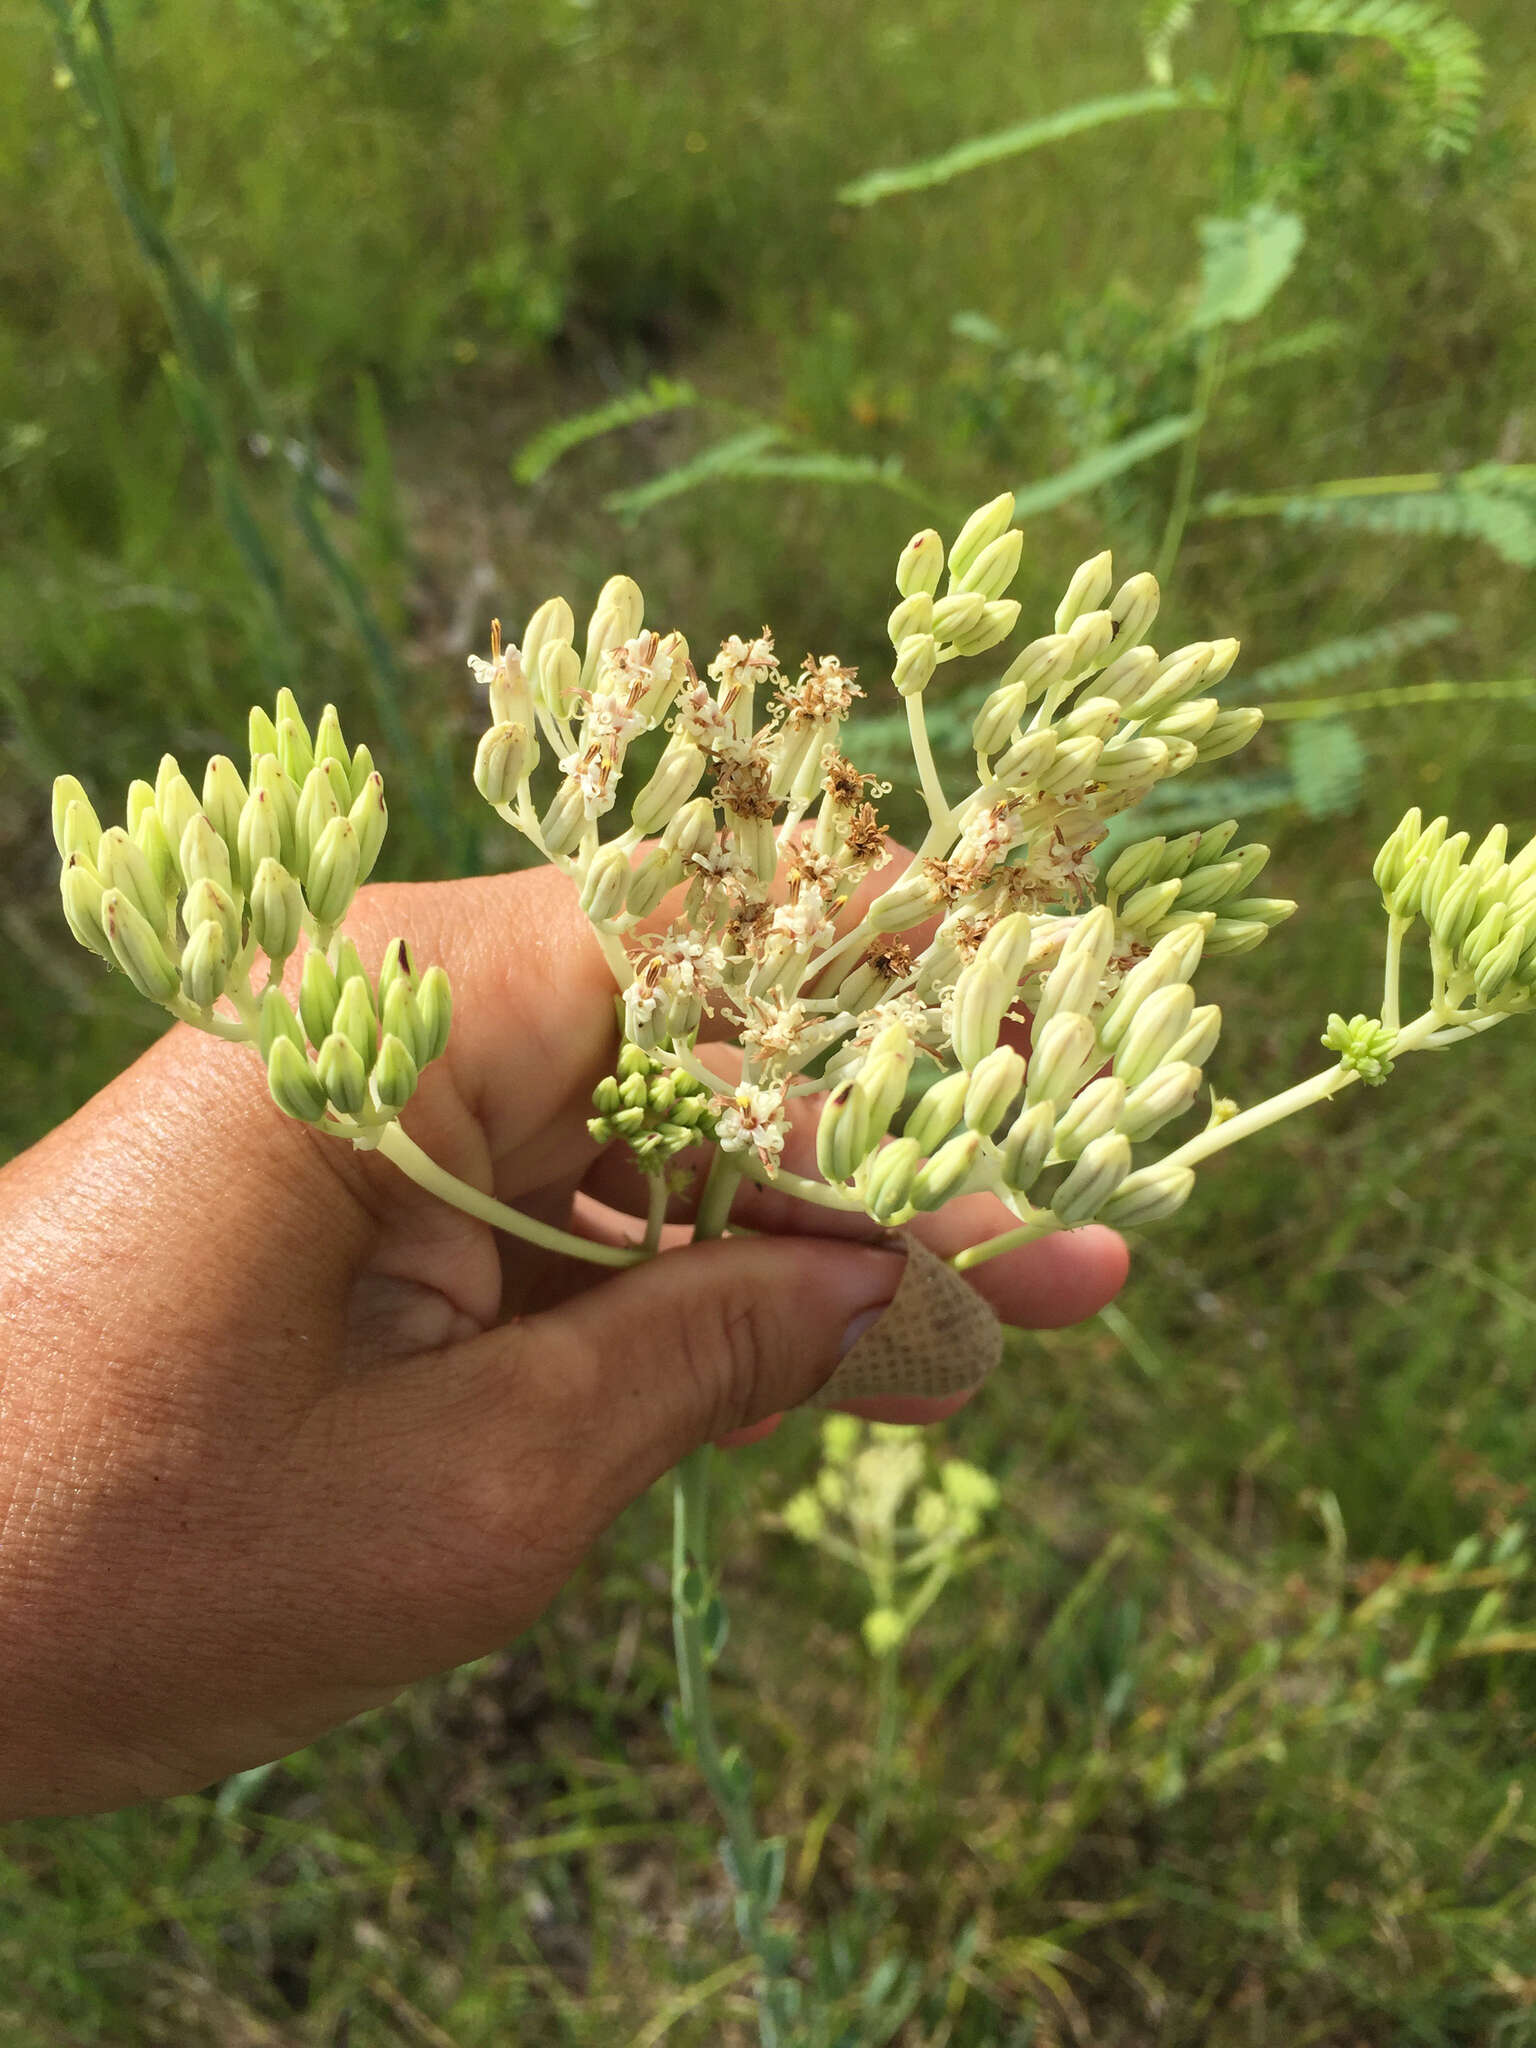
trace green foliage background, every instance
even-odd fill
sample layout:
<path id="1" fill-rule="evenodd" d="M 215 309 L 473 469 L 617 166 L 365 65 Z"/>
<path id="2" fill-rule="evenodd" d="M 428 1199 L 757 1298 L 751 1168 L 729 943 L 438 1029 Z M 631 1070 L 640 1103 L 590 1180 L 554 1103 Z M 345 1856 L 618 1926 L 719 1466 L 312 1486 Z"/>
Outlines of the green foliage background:
<path id="1" fill-rule="evenodd" d="M 871 1734 L 865 1658 L 848 1589 L 770 1524 L 815 1461 L 815 1432 L 796 1424 L 736 1462 L 725 1710 L 757 1761 L 769 1825 L 791 1836 L 787 1906 L 850 2043 L 1536 2043 L 1536 1823 L 1524 1807 L 1536 1713 L 1524 1521 L 1536 1430 L 1536 1149 L 1530 1033 L 1516 1025 L 1209 1168 L 1179 1228 L 1149 1242 L 1111 1319 L 1019 1343 L 1012 1369 L 950 1432 L 1005 1489 L 996 1550 L 925 1626 L 907 1667 L 914 1695 L 878 1901 L 850 1900 L 851 1830 Z M 621 566 L 696 639 L 758 624 L 878 670 L 891 560 L 914 521 L 909 485 L 962 507 L 1185 408 L 1191 368 L 1158 339 L 1195 283 L 1211 117 L 1143 118 L 860 211 L 835 203 L 849 181 L 1090 97 L 1141 88 L 1136 7 L 937 0 L 671 0 L 359 0 L 117 0 L 117 71 L 182 251 L 220 289 L 271 399 L 266 444 L 232 403 L 238 476 L 277 553 L 306 697 L 369 729 L 369 670 L 311 555 L 282 517 L 289 437 L 315 450 L 337 542 L 364 580 L 403 667 L 405 732 L 459 770 L 463 812 L 392 835 L 393 874 L 510 857 L 466 793 L 475 724 L 463 653 L 557 587 L 578 601 Z M 661 1509 L 643 1503 L 530 1638 L 265 1774 L 117 1819 L 10 1829 L 0 1854 L 0 2022 L 14 2043 L 717 2043 L 749 2039 L 706 1808 L 666 1744 Z M 44 817 L 47 779 L 67 765 L 108 797 L 169 748 L 198 758 L 237 731 L 279 656 L 161 365 L 170 335 L 57 63 L 42 5 L 0 16 L 0 923 L 0 1134 L 14 1148 L 68 1113 L 149 1029 L 62 933 Z M 1263 119 L 1309 233 L 1305 256 L 1244 341 L 1269 367 L 1231 380 L 1203 456 L 1210 491 L 1289 494 L 1313 480 L 1532 460 L 1536 61 L 1521 0 L 1464 0 L 1491 62 L 1487 114 L 1467 156 L 1425 163 L 1403 71 L 1373 45 L 1289 45 Z M 1369 854 L 1408 802 L 1535 830 L 1536 711 L 1450 692 L 1368 717 L 1364 796 L 1345 819 L 1270 812 L 1274 881 L 1304 913 L 1222 983 L 1222 1085 L 1251 1100 L 1308 1070 L 1327 1011 L 1372 1006 L 1380 953 Z M 1238 632 L 1251 670 L 1410 615 L 1454 615 L 1455 633 L 1395 640 L 1367 682 L 1531 676 L 1529 578 L 1475 542 L 1261 519 L 1196 519 L 1165 608 L 1168 633 Z M 660 405 L 519 483 L 508 465 L 538 433 L 657 378 L 686 382 L 743 433 L 762 420 L 876 469 L 894 490 L 766 478 L 678 495 L 625 522 L 602 504 L 718 440 L 690 407 Z M 1108 540 L 1132 568 L 1154 551 L 1177 457 L 1172 449 L 1032 524 L 1019 597 L 1044 620 L 1074 562 Z M 1223 67 L 1229 22 L 1206 8 L 1175 51 L 1181 73 Z M 1286 346 L 1327 322 L 1329 348 Z"/>

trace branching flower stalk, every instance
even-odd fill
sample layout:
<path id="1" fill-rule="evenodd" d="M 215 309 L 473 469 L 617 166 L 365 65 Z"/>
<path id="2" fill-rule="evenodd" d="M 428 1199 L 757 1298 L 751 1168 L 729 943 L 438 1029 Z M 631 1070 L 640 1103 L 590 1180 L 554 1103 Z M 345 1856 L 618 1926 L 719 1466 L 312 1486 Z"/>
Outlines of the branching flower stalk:
<path id="1" fill-rule="evenodd" d="M 654 1254 L 682 1153 L 714 1148 L 696 1234 L 721 1235 L 743 1179 L 897 1227 L 964 1194 L 991 1193 L 1012 1224 L 952 1260 L 964 1270 L 1028 1241 L 1091 1221 L 1145 1228 L 1182 1208 L 1200 1162 L 1279 1119 L 1528 1010 L 1536 993 L 1536 840 L 1510 855 L 1502 825 L 1477 845 L 1410 810 L 1374 865 L 1389 921 L 1381 1014 L 1330 1017 L 1323 1041 L 1334 1060 L 1312 1077 L 1245 1111 L 1216 1096 L 1204 1130 L 1149 1157 L 1159 1133 L 1195 1108 L 1220 1031 L 1220 1009 L 1195 997 L 1198 964 L 1254 949 L 1296 906 L 1253 893 L 1269 849 L 1235 843 L 1237 821 L 1127 845 L 1101 875 L 1095 855 L 1110 822 L 1165 780 L 1245 747 L 1263 715 L 1217 697 L 1239 651 L 1231 638 L 1154 651 L 1159 586 L 1146 572 L 1116 584 L 1108 551 L 1076 570 L 1051 623 L 986 682 L 971 721 L 975 771 L 964 791 L 944 789 L 928 740 L 923 694 L 942 666 L 992 653 L 1015 633 L 1021 538 L 1007 494 L 976 511 L 947 550 L 936 531 L 914 535 L 897 562 L 890 684 L 904 701 L 928 828 L 910 865 L 897 866 L 876 807 L 887 790 L 844 752 L 844 733 L 863 690 L 855 671 L 829 652 L 785 671 L 771 632 L 726 638 L 701 675 L 682 633 L 646 627 L 640 589 L 623 575 L 604 585 L 579 648 L 571 605 L 556 596 L 472 667 L 491 712 L 473 767 L 480 795 L 572 883 L 614 977 L 620 1050 L 594 1095 L 593 1138 L 626 1145 L 653 1188 L 643 1243 L 611 1248 L 527 1217 L 446 1173 L 400 1127 L 422 1070 L 446 1047 L 452 1004 L 446 975 L 397 937 L 371 972 L 343 924 L 378 856 L 387 820 L 382 781 L 366 746 L 348 748 L 332 706 L 310 730 L 289 690 L 250 716 L 248 769 L 216 755 L 196 791 L 171 755 L 128 792 L 124 823 L 106 828 L 78 780 L 59 777 L 53 800 L 64 912 L 76 937 L 175 1018 L 257 1051 L 277 1107 L 325 1135 L 377 1150 L 449 1203 L 532 1244 L 617 1268 Z M 753 1834 L 745 1770 L 718 1748 L 705 1688 L 719 1603 L 705 1548 L 706 1453 L 679 1476 L 674 1600 L 683 1698 L 695 1750 L 724 1816 L 743 1934 L 760 1957 L 764 2039 L 782 2039 L 796 1990 L 770 1923 L 782 1857 Z M 1427 948 L 1429 1006 L 1402 1023 L 1404 963 L 1412 940 Z M 710 1039 L 736 1048 L 729 1079 L 704 1057 Z"/>

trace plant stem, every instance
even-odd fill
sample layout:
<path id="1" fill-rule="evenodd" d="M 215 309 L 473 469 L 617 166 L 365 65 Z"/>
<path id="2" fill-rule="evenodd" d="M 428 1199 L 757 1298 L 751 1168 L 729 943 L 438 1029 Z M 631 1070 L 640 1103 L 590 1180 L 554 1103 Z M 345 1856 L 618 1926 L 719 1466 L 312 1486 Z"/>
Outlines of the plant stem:
<path id="1" fill-rule="evenodd" d="M 524 1215 L 448 1173 L 408 1137 L 397 1122 L 386 1126 L 376 1147 L 415 1182 L 451 1206 L 537 1246 L 608 1267 L 627 1268 L 641 1263 L 650 1255 L 642 1249 L 602 1245 Z"/>
<path id="2" fill-rule="evenodd" d="M 952 813 L 936 768 L 925 720 L 922 692 L 915 692 L 906 698 L 906 715 L 915 764 L 918 770 L 922 796 L 929 813 L 932 829 L 937 833 L 951 828 Z"/>
<path id="3" fill-rule="evenodd" d="M 655 1174 L 650 1178 L 648 1215 L 645 1234 L 641 1248 L 644 1256 L 653 1258 L 659 1251 L 668 1203 L 668 1189 L 664 1174 Z"/>

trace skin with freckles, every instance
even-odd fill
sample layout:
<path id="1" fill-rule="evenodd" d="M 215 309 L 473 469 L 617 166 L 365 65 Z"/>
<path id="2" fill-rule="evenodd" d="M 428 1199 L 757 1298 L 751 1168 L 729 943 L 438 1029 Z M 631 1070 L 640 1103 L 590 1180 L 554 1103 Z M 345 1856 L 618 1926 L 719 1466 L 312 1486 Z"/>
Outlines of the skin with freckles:
<path id="1" fill-rule="evenodd" d="M 282 1118 L 253 1055 L 178 1026 L 74 1117 L 0 1173 L 0 1588 L 0 1817 L 100 1810 L 193 1788 L 300 1746 L 413 1681 L 499 1646 L 538 1615 L 620 1510 L 699 1442 L 755 1436 L 826 1381 L 850 1322 L 890 1300 L 902 1263 L 869 1223 L 745 1188 L 734 1215 L 759 1235 L 693 1247 L 680 1199 L 659 1260 L 620 1274 L 532 1250 L 441 1204 L 388 1165 Z M 366 891 L 349 925 L 371 969 L 395 932 L 449 971 L 457 999 L 449 1052 L 429 1069 L 404 1121 L 412 1137 L 453 1173 L 529 1213 L 606 1241 L 639 1242 L 644 1188 L 586 1133 L 591 1090 L 616 1056 L 612 982 L 567 884 L 549 873 Z M 983 1265 L 973 1281 L 1007 1322 L 1040 1328 L 1093 1314 L 1122 1283 L 1125 1251 L 1112 1232 L 1088 1228 Z M 960 1200 L 917 1227 L 943 1253 L 994 1234 L 1011 1220 L 990 1198 Z M 890 1419 L 930 1419 L 953 1404 L 884 1404 Z"/>

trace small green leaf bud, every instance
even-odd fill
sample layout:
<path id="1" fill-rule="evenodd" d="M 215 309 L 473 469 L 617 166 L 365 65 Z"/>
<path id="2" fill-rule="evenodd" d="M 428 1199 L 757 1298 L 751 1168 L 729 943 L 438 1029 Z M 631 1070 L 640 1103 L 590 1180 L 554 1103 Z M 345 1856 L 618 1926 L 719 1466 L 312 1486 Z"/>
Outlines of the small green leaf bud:
<path id="1" fill-rule="evenodd" d="M 359 852 L 358 883 L 366 881 L 374 868 L 386 834 L 388 814 L 383 792 L 383 777 L 375 770 L 361 786 L 347 815 L 357 835 Z"/>
<path id="2" fill-rule="evenodd" d="M 1040 1173 L 1051 1150 L 1054 1136 L 1055 1111 L 1052 1102 L 1043 1100 L 1028 1106 L 1014 1122 L 1000 1148 L 1001 1171 L 1005 1184 L 1015 1193 L 1026 1194 Z"/>
<path id="3" fill-rule="evenodd" d="M 1157 1164 L 1128 1176 L 1100 1210 L 1098 1221 L 1118 1229 L 1145 1228 L 1168 1219 L 1183 1207 L 1194 1187 L 1195 1175 L 1191 1168 Z"/>
<path id="4" fill-rule="evenodd" d="M 357 1116 L 368 1103 L 368 1076 L 364 1061 L 357 1047 L 350 1038 L 334 1031 L 322 1043 L 315 1056 L 314 1071 L 332 1107 L 342 1115 Z"/>
<path id="5" fill-rule="evenodd" d="M 963 1114 L 972 1076 L 964 1071 L 942 1076 L 924 1091 L 906 1122 L 904 1134 L 917 1144 L 922 1154 L 926 1156 L 936 1151 L 958 1122 Z"/>
<path id="6" fill-rule="evenodd" d="M 1065 1226 L 1075 1227 L 1095 1217 L 1129 1174 L 1132 1154 L 1129 1140 L 1117 1132 L 1111 1132 L 1092 1141 L 1079 1156 L 1071 1171 L 1052 1195 L 1051 1208 Z"/>
<path id="7" fill-rule="evenodd" d="M 55 778 L 52 790 L 52 822 L 54 841 L 61 860 L 67 860 L 71 853 L 82 852 L 94 863 L 102 831 L 99 819 L 82 784 L 74 776 L 65 774 Z M 71 805 L 78 805 L 72 837 L 66 832 L 65 823 Z"/>
<path id="8" fill-rule="evenodd" d="M 1051 1019 L 1034 1037 L 1026 1073 L 1026 1102 L 1030 1105 L 1048 1101 L 1059 1115 L 1098 1060 L 1094 1026 L 1080 1014 L 1064 1012 Z"/>
<path id="9" fill-rule="evenodd" d="M 909 1199 L 914 1209 L 924 1213 L 936 1210 L 963 1192 L 974 1174 L 981 1155 L 982 1137 L 977 1131 L 967 1130 L 949 1139 L 919 1170 L 911 1182 Z"/>
<path id="10" fill-rule="evenodd" d="M 1114 1076 L 1104 1076 L 1090 1082 L 1058 1113 L 1055 1134 L 1055 1152 L 1064 1160 L 1075 1160 L 1093 1141 L 1120 1127 L 1128 1092 L 1124 1081 Z"/>
<path id="11" fill-rule="evenodd" d="M 1008 1113 L 1025 1084 L 1025 1058 L 1016 1049 L 1000 1045 L 979 1062 L 971 1073 L 963 1104 L 964 1121 L 970 1131 L 988 1138 Z"/>
<path id="12" fill-rule="evenodd" d="M 1199 1065 L 1170 1059 L 1126 1095 L 1116 1126 L 1133 1144 L 1144 1141 L 1192 1106 L 1201 1090 L 1202 1074 Z"/>
<path id="13" fill-rule="evenodd" d="M 1003 493 L 981 506 L 967 518 L 949 551 L 949 566 L 952 583 L 959 583 L 987 548 L 1007 533 L 1013 518 L 1015 502 L 1013 493 Z"/>
<path id="14" fill-rule="evenodd" d="M 1194 1007 L 1193 991 L 1188 984 L 1176 984 L 1149 995 L 1138 1007 L 1114 1054 L 1114 1072 L 1130 1090 L 1154 1073 L 1189 1027 Z"/>
<path id="15" fill-rule="evenodd" d="M 895 582 L 902 597 L 909 597 L 919 592 L 931 595 L 937 588 L 944 566 L 944 549 L 939 534 L 930 528 L 917 534 L 908 542 L 899 559 Z"/>
<path id="16" fill-rule="evenodd" d="M 356 975 L 348 978 L 342 985 L 327 1037 L 341 1035 L 355 1046 L 365 1069 L 374 1063 L 379 1043 L 379 1030 L 367 977 Z"/>
<path id="17" fill-rule="evenodd" d="M 148 859 L 122 827 L 111 827 L 102 834 L 95 863 L 105 888 L 119 892 L 148 923 L 159 939 L 169 938 L 172 927 L 172 915 L 165 891 L 157 881 Z"/>
<path id="18" fill-rule="evenodd" d="M 317 1047 L 330 1032 L 340 995 L 339 977 L 319 947 L 312 947 L 305 956 L 300 980 L 299 1013 L 310 1044 Z"/>
<path id="19" fill-rule="evenodd" d="M 163 1006 L 173 1001 L 179 990 L 179 972 L 158 932 L 120 888 L 107 888 L 102 895 L 100 910 L 103 929 L 114 958 L 133 985 L 150 1001 Z"/>
<path id="20" fill-rule="evenodd" d="M 1346 1021 L 1339 1013 L 1331 1013 L 1321 1041 L 1325 1048 L 1339 1053 L 1339 1067 L 1359 1074 L 1368 1085 L 1380 1085 L 1393 1072 L 1392 1056 L 1398 1035 L 1376 1019 L 1359 1014 Z"/>
<path id="21" fill-rule="evenodd" d="M 1084 613 L 1098 610 L 1109 595 L 1113 584 L 1113 567 L 1111 551 L 1106 550 L 1081 564 L 1070 579 L 1066 592 L 1056 610 L 1054 622 L 1057 633 L 1066 633 Z"/>
<path id="22" fill-rule="evenodd" d="M 654 773 L 636 797 L 631 809 L 631 822 L 638 831 L 647 835 L 663 830 L 683 805 L 691 799 L 705 771 L 707 759 L 702 749 L 689 740 L 674 737 L 665 749 Z"/>
<path id="23" fill-rule="evenodd" d="M 80 944 L 114 965 L 115 957 L 107 936 L 102 916 L 103 885 L 99 875 L 84 853 L 74 852 L 66 858 L 61 874 L 61 893 L 64 915 L 72 933 Z"/>
<path id="24" fill-rule="evenodd" d="M 890 614 L 887 623 L 887 632 L 893 648 L 899 650 L 903 641 L 911 635 L 929 635 L 933 630 L 934 602 L 930 593 L 920 591 L 901 600 Z"/>
<path id="25" fill-rule="evenodd" d="M 272 1048 L 279 1036 L 289 1039 L 302 1055 L 305 1050 L 304 1034 L 298 1020 L 281 990 L 270 984 L 264 992 L 258 1013 L 257 1044 L 264 1061 L 269 1060 Z"/>
<path id="26" fill-rule="evenodd" d="M 1210 763 L 1230 756 L 1249 744 L 1263 724 L 1264 714 L 1258 707 L 1236 707 L 1219 713 L 1196 743 L 1199 761 Z"/>
<path id="27" fill-rule="evenodd" d="M 863 1194 L 866 1213 L 875 1221 L 888 1226 L 902 1220 L 911 1213 L 913 1187 L 922 1163 L 918 1147 L 909 1139 L 902 1138 L 878 1149 L 869 1163 Z"/>
<path id="28" fill-rule="evenodd" d="M 215 919 L 194 926 L 182 953 L 180 967 L 182 991 L 187 1000 L 200 1010 L 208 1011 L 223 993 L 229 978 L 230 963 L 224 929 Z"/>
<path id="29" fill-rule="evenodd" d="M 318 1124 L 325 1115 L 327 1104 L 326 1093 L 314 1069 L 299 1048 L 286 1036 L 277 1036 L 267 1057 L 269 1090 L 279 1109 L 294 1119 L 312 1124 Z"/>
<path id="30" fill-rule="evenodd" d="M 989 601 L 1001 598 L 1016 578 L 1020 564 L 1024 538 L 1020 529 L 1014 528 L 1004 533 L 984 547 L 956 577 L 954 588 L 959 591 L 978 592 Z"/>
<path id="31" fill-rule="evenodd" d="M 1114 643 L 1117 651 L 1128 651 L 1142 642 L 1157 617 L 1160 604 L 1160 588 L 1156 577 L 1149 572 L 1139 572 L 1121 585 L 1108 608 L 1116 629 Z"/>
<path id="32" fill-rule="evenodd" d="M 473 772 L 475 787 L 485 801 L 495 807 L 512 804 L 536 765 L 539 753 L 538 745 L 527 724 L 506 723 L 490 726 L 478 743 Z"/>
<path id="33" fill-rule="evenodd" d="M 418 1069 L 409 1051 L 400 1039 L 390 1034 L 384 1034 L 370 1079 L 370 1091 L 374 1101 L 380 1109 L 399 1112 L 408 1104 L 418 1085 Z"/>
<path id="34" fill-rule="evenodd" d="M 360 862 L 360 852 L 357 831 L 347 817 L 333 817 L 322 831 L 309 862 L 303 881 L 305 897 L 315 922 L 322 927 L 333 926 L 343 918 L 356 893 Z"/>
<path id="35" fill-rule="evenodd" d="M 939 642 L 934 634 L 912 634 L 904 640 L 898 652 L 892 675 L 893 684 L 899 694 L 909 696 L 920 693 L 931 679 L 939 658 Z"/>
<path id="36" fill-rule="evenodd" d="M 413 997 L 413 1006 L 418 1028 L 418 1066 L 423 1067 L 443 1054 L 448 1041 L 452 1014 L 452 997 L 450 981 L 445 969 L 439 965 L 433 965 L 426 970 Z"/>

